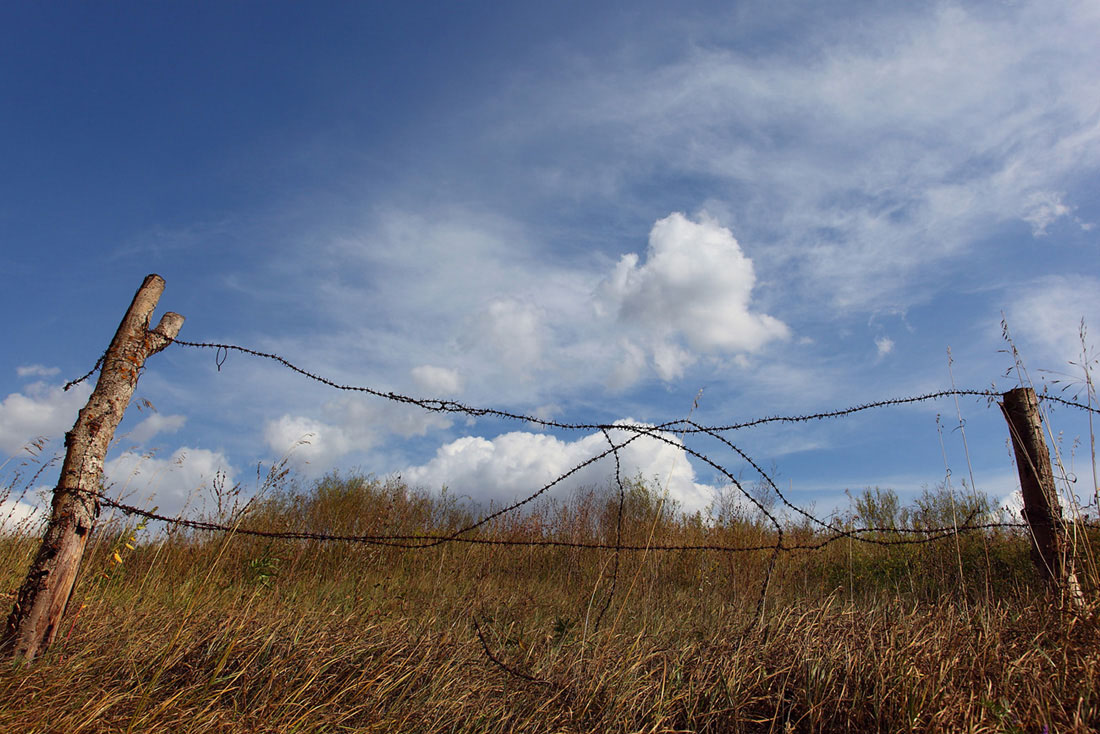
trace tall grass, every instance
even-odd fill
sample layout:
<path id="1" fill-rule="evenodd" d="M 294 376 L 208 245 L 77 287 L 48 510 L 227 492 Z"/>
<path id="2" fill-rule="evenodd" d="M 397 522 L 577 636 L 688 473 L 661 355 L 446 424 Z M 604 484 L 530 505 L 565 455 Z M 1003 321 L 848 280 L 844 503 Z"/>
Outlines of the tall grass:
<path id="1" fill-rule="evenodd" d="M 885 547 L 843 538 L 815 552 L 782 553 L 776 564 L 762 624 L 752 625 L 771 552 L 623 551 L 611 599 L 613 557 L 609 551 L 449 543 L 422 550 L 158 530 L 117 521 L 99 527 L 58 641 L 34 667 L 6 666 L 0 672 L 0 729 L 7 731 L 507 732 L 684 731 L 1085 731 L 1100 727 L 1100 638 L 1095 613 L 1061 610 L 1034 578 L 1025 537 L 995 529 L 928 544 Z M 415 490 L 396 480 L 333 474 L 309 486 L 279 476 L 261 502 L 222 509 L 223 518 L 249 528 L 342 534 L 452 532 L 477 519 L 483 510 L 459 499 Z M 640 481 L 627 485 L 621 529 L 623 544 L 760 545 L 775 542 L 774 528 L 760 512 L 728 503 L 716 523 L 662 509 L 659 494 Z M 614 543 L 619 524 L 617 488 L 590 488 L 562 500 L 546 500 L 524 515 L 504 514 L 470 536 Z M 997 519 L 987 499 L 940 489 L 904 507 L 888 489 L 860 492 L 838 525 L 925 528 L 951 525 L 956 518 Z M 15 589 L 25 571 L 27 538 L 6 536 L 0 553 L 2 589 Z M 784 530 L 790 543 L 821 541 L 821 529 L 789 520 Z M 1097 597 L 1095 568 L 1082 574 L 1090 600 Z M 1079 529 L 1087 545 L 1099 540 L 1094 529 Z"/>

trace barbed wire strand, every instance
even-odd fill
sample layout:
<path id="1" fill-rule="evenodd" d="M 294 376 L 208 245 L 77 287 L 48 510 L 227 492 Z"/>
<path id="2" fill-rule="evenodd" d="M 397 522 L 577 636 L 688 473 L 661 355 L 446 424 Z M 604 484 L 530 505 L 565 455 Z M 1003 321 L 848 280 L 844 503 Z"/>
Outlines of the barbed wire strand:
<path id="1" fill-rule="evenodd" d="M 783 505 L 822 527 L 834 531 L 838 530 L 832 525 L 827 523 L 801 508 L 791 502 L 779 488 L 770 475 L 766 472 L 748 455 L 728 439 L 715 431 L 701 426 L 697 426 L 701 432 L 711 436 L 727 446 L 736 453 L 756 471 L 775 493 Z"/>
<path id="2" fill-rule="evenodd" d="M 613 454 L 618 458 L 617 451 L 637 439 L 641 435 L 636 435 L 619 445 L 612 443 L 610 448 L 578 464 L 525 498 L 486 515 L 481 519 L 454 532 L 452 537 L 456 538 L 479 528 L 497 518 L 520 508 L 536 499 L 571 476 L 609 455 Z"/>
<path id="3" fill-rule="evenodd" d="M 714 544 L 643 544 L 609 543 L 547 539 L 490 538 L 486 537 L 455 537 L 450 533 L 396 534 L 336 534 L 307 531 L 271 531 L 206 521 L 171 517 L 116 501 L 103 493 L 83 489 L 59 488 L 55 491 L 72 491 L 92 495 L 105 505 L 128 515 L 203 532 L 215 532 L 277 540 L 297 540 L 356 543 L 387 546 L 404 549 L 424 549 L 436 546 L 437 542 L 481 545 L 551 547 L 611 551 L 643 552 L 647 549 L 666 552 L 701 551 L 732 553 L 756 552 L 776 549 L 775 543 L 741 546 Z M 782 552 L 815 550 L 845 538 L 868 534 L 925 536 L 916 538 L 866 538 L 865 542 L 882 546 L 926 544 L 956 534 L 955 526 L 923 528 L 871 526 L 843 530 L 818 542 L 782 544 L 779 548 Z M 957 534 L 996 529 L 1026 530 L 1029 526 L 1021 522 L 968 523 L 957 525 Z M 1088 521 L 1078 523 L 1086 527 L 1100 529 L 1100 522 Z"/>
<path id="4" fill-rule="evenodd" d="M 278 355 L 229 344 L 195 342 L 173 339 L 173 343 L 195 348 L 214 348 L 227 352 L 231 350 L 279 362 L 288 368 L 313 380 L 341 390 L 364 392 L 400 402 L 415 404 L 430 410 L 465 413 L 473 415 L 489 415 L 535 423 L 546 427 L 592 429 L 600 428 L 604 424 L 564 423 L 492 408 L 474 408 L 455 401 L 419 398 L 357 386 L 341 385 L 332 380 L 300 368 Z M 1001 398 L 1003 394 L 992 390 L 982 389 L 951 389 L 916 396 L 885 399 L 856 405 L 847 408 L 797 416 L 770 416 L 732 425 L 711 427 L 715 431 L 735 430 L 773 422 L 803 422 L 845 416 L 872 409 L 927 401 L 950 396 L 968 396 L 992 398 Z M 1041 399 L 1099 414 L 1100 408 L 1043 393 Z"/>
<path id="5" fill-rule="evenodd" d="M 504 671 L 513 676 L 526 681 L 542 685 L 553 685 L 550 681 L 544 680 L 523 672 L 505 663 L 496 656 L 491 650 L 478 623 L 476 616 L 471 616 L 471 620 L 476 634 L 480 642 L 485 655 L 495 664 Z"/>
<path id="6" fill-rule="evenodd" d="M 630 430 L 635 430 L 693 456 L 707 464 L 727 478 L 739 491 L 748 500 L 771 522 L 777 535 L 777 540 L 770 558 L 762 581 L 755 614 L 743 634 L 747 634 L 762 618 L 767 594 L 775 567 L 784 541 L 784 531 L 780 522 L 754 497 L 743 487 L 741 483 L 727 468 L 688 446 L 682 440 L 678 441 L 659 433 L 654 433 L 639 426 L 630 426 Z"/>
<path id="7" fill-rule="evenodd" d="M 364 386 L 345 385 L 297 366 L 279 355 L 232 344 L 171 339 L 171 344 L 200 349 L 214 349 L 226 354 L 231 351 L 277 362 L 290 370 L 319 383 L 341 391 L 360 392 L 397 402 L 414 405 L 433 412 L 452 412 L 466 414 L 474 417 L 487 416 L 527 422 L 545 427 L 569 430 L 593 430 L 616 427 L 613 423 L 568 423 L 492 408 L 478 408 L 450 400 L 414 397 Z M 846 416 L 871 409 L 923 402 L 951 396 L 967 396 L 991 398 L 1000 398 L 1004 394 L 991 390 L 965 389 L 959 388 L 934 392 L 913 396 L 892 398 L 855 405 L 846 408 L 799 415 L 767 416 L 738 423 L 716 426 L 695 426 L 683 429 L 687 432 L 724 432 L 778 422 L 797 423 Z M 1037 396 L 1041 399 L 1100 415 L 1100 408 L 1044 393 Z M 105 356 L 101 356 L 87 373 L 65 384 L 65 391 L 89 379 L 102 364 Z M 672 428 L 678 423 L 687 423 L 684 419 L 658 424 L 662 428 Z M 225 361 L 223 355 L 218 361 L 218 369 Z"/>
<path id="8" fill-rule="evenodd" d="M 962 526 L 927 530 L 854 528 L 845 531 L 816 517 L 789 501 L 768 473 L 722 433 L 773 423 L 799 423 L 841 417 L 877 408 L 922 402 L 949 396 L 985 397 L 991 401 L 1002 396 L 991 390 L 951 389 L 916 396 L 885 399 L 840 409 L 802 415 L 770 416 L 722 426 L 705 426 L 687 418 L 668 421 L 652 427 L 623 423 L 566 423 L 494 408 L 478 408 L 451 400 L 419 398 L 363 386 L 347 385 L 299 367 L 279 355 L 232 344 L 170 339 L 172 344 L 199 349 L 215 349 L 215 363 L 219 373 L 231 351 L 277 362 L 297 374 L 336 390 L 362 393 L 430 411 L 527 422 L 533 425 L 564 430 L 597 430 L 602 432 L 610 448 L 585 460 L 531 494 L 449 534 L 339 536 L 319 533 L 261 531 L 161 516 L 116 501 L 98 492 L 89 492 L 105 504 L 124 513 L 188 528 L 276 538 L 358 542 L 409 549 L 431 548 L 449 542 L 612 549 L 615 554 L 610 590 L 596 620 L 596 630 L 610 605 L 616 588 L 621 553 L 626 550 L 718 550 L 726 552 L 771 551 L 757 600 L 755 613 L 744 635 L 763 619 L 766 597 L 779 555 L 797 550 L 818 550 L 844 537 L 881 545 L 928 543 L 979 528 L 970 526 L 974 513 Z M 622 543 L 622 526 L 625 501 L 620 450 L 642 436 L 661 441 L 707 464 L 722 475 L 772 524 L 776 537 L 774 544 L 737 548 L 725 546 L 680 545 L 628 547 Z M 612 454 L 619 497 L 614 544 L 586 543 L 551 540 L 525 541 L 513 539 L 467 537 L 471 533 L 498 518 L 523 507 L 583 469 Z M 721 443 L 753 468 L 785 507 L 833 533 L 816 543 L 787 545 L 783 525 L 758 499 L 750 494 L 727 468 L 685 443 L 687 434 L 707 434 Z M 486 655 L 502 669 L 519 678 L 538 683 L 547 683 L 507 666 L 491 652 L 475 617 L 472 622 Z M 65 384 L 65 391 L 89 379 L 104 363 L 106 351 L 86 374 Z M 1099 414 L 1100 409 L 1044 394 L 1039 398 Z M 872 538 L 865 533 L 922 533 L 922 538 Z M 620 430 L 634 434 L 617 445 L 609 431 Z M 682 435 L 678 441 L 662 433 L 673 428 Z M 996 523 L 984 527 L 1017 527 L 1021 524 Z"/>
<path id="9" fill-rule="evenodd" d="M 615 548 L 610 588 L 605 601 L 597 617 L 593 631 L 598 632 L 603 618 L 610 606 L 616 590 L 621 555 L 623 515 L 625 506 L 626 494 L 621 474 L 621 465 L 619 451 L 607 430 L 602 430 L 603 434 L 608 443 L 614 448 L 615 468 L 615 479 L 618 491 L 619 499 L 616 522 L 615 539 Z"/>
<path id="10" fill-rule="evenodd" d="M 87 381 L 102 365 L 106 358 L 107 352 L 106 349 L 99 357 L 91 369 L 83 375 L 66 383 L 63 387 L 63 391 L 68 391 L 73 387 Z"/>

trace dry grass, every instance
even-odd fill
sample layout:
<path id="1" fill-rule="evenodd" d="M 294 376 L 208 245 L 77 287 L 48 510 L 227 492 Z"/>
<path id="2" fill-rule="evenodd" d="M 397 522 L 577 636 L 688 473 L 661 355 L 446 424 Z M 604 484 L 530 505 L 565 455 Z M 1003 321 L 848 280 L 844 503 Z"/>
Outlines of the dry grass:
<path id="1" fill-rule="evenodd" d="M 750 628 L 768 555 L 685 552 L 623 555 L 613 600 L 596 627 L 610 584 L 610 553 L 567 549 L 451 545 L 413 552 L 353 545 L 174 535 L 114 526 L 99 530 L 60 639 L 35 666 L 5 666 L 0 673 L 0 730 L 26 732 L 424 732 L 921 731 L 1036 732 L 1092 731 L 1100 727 L 1100 633 L 1094 613 L 1061 613 L 1032 582 L 1025 542 L 1004 532 L 965 536 L 959 541 L 886 549 L 843 541 L 822 551 L 780 557 L 762 625 Z M 307 490 L 283 489 L 245 516 L 247 526 L 343 532 L 396 532 L 459 527 L 470 518 L 468 507 L 410 491 L 399 483 L 332 477 Z M 484 535 L 607 540 L 616 523 L 615 494 L 587 491 L 562 504 L 546 503 L 524 518 L 501 518 Z M 762 518 L 733 512 L 718 528 L 663 513 L 653 533 L 655 542 L 754 543 L 771 538 Z M 625 542 L 645 542 L 659 505 L 643 485 L 632 485 L 624 521 Z M 34 545 L 8 538 L 1 547 L 3 589 L 16 587 Z M 888 497 L 871 493 L 859 499 L 908 523 L 936 523 L 936 494 L 906 512 L 889 506 Z M 492 656 L 536 682 L 510 674 L 488 657 L 472 625 L 477 620 Z M 1095 599 L 1095 569 L 1082 574 Z M 812 537 L 812 528 L 790 527 L 791 535 Z"/>

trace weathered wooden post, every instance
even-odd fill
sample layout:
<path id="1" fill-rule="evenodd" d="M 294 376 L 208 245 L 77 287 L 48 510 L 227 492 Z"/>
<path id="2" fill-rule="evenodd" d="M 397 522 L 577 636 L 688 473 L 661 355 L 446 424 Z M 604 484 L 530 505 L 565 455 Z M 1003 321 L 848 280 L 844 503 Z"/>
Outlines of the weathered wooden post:
<path id="1" fill-rule="evenodd" d="M 41 546 L 21 588 L 0 640 L 0 646 L 14 657 L 31 661 L 52 642 L 72 592 L 84 550 L 99 511 L 98 499 L 88 492 L 99 492 L 105 455 L 132 396 L 145 361 L 151 355 L 165 348 L 178 333 L 184 319 L 181 315 L 167 311 L 154 331 L 149 330 L 149 321 L 166 283 L 158 274 L 145 277 L 104 356 L 97 383 L 86 405 L 80 412 L 72 430 L 65 435 L 66 455 L 52 502 L 52 513 Z"/>
<path id="2" fill-rule="evenodd" d="M 1071 566 L 1067 567 L 1063 517 L 1055 486 L 1049 451 L 1044 437 L 1036 392 L 1031 388 L 1020 387 L 1004 393 L 1001 407 L 1009 426 L 1021 485 L 1024 506 L 1022 512 L 1023 518 L 1029 527 L 1033 541 L 1031 551 L 1032 558 L 1042 577 L 1057 588 L 1067 591 L 1072 602 L 1080 601 L 1080 589 Z"/>

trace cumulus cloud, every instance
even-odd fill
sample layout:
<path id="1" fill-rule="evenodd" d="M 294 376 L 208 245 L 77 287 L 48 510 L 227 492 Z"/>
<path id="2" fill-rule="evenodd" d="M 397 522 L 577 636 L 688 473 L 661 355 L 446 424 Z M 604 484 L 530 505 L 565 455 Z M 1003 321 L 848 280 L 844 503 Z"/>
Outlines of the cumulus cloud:
<path id="1" fill-rule="evenodd" d="M 135 452 L 126 452 L 106 462 L 104 469 L 104 477 L 112 495 L 128 497 L 132 503 L 139 501 L 158 506 L 161 514 L 173 514 L 180 511 L 191 500 L 192 505 L 208 495 L 215 481 L 221 482 L 225 488 L 231 488 L 235 481 L 235 471 L 223 452 L 196 448 L 180 447 L 169 458 L 158 458 L 152 455 Z"/>
<path id="2" fill-rule="evenodd" d="M 672 342 L 660 340 L 652 348 L 653 367 L 659 377 L 666 382 L 681 378 L 684 374 L 685 370 L 697 361 L 696 355 Z"/>
<path id="3" fill-rule="evenodd" d="M 642 325 L 648 333 L 662 338 L 681 337 L 694 349 L 705 352 L 756 351 L 771 340 L 785 338 L 790 334 L 786 325 L 773 317 L 750 311 L 749 304 L 755 280 L 753 265 L 729 230 L 704 215 L 696 223 L 678 212 L 655 222 L 650 234 L 645 263 L 640 264 L 638 255 L 631 253 L 623 256 L 602 289 L 606 302 L 623 323 Z"/>
<path id="4" fill-rule="evenodd" d="M 67 392 L 56 385 L 51 385 L 43 381 L 36 381 L 25 386 L 22 392 L 10 393 L 0 404 L 0 450 L 14 455 L 36 437 L 59 438 L 74 425 L 78 412 L 86 403 L 92 388 L 86 384 L 75 386 Z M 141 445 L 160 433 L 175 433 L 186 423 L 186 417 L 181 415 L 162 415 L 154 412 L 127 433 L 127 440 Z M 35 367 L 29 374 L 36 375 L 50 373 L 49 369 Z"/>
<path id="5" fill-rule="evenodd" d="M 0 450 L 13 455 L 37 436 L 44 436 L 48 438 L 59 437 L 72 427 L 80 409 L 86 402 L 91 390 L 86 384 L 79 385 L 66 392 L 58 386 L 39 381 L 26 385 L 21 392 L 11 393 L 0 404 Z"/>
<path id="6" fill-rule="evenodd" d="M 509 503 L 524 498 L 567 471 L 610 448 L 603 433 L 590 434 L 569 442 L 547 434 L 516 431 L 503 434 L 491 439 L 473 436 L 461 438 L 441 446 L 429 462 L 404 469 L 400 474 L 411 484 L 435 490 L 443 486 L 481 502 Z M 661 490 L 667 486 L 670 498 L 677 500 L 686 512 L 702 511 L 715 500 L 716 488 L 698 481 L 694 470 L 682 449 L 654 439 L 642 437 L 620 450 L 621 470 L 626 478 L 639 476 Z M 609 456 L 577 472 L 553 490 L 558 497 L 572 488 L 605 485 L 614 478 L 614 458 Z M 620 444 L 633 434 L 623 430 L 611 430 L 611 439 Z M 662 434 L 678 445 L 678 438 Z"/>
<path id="7" fill-rule="evenodd" d="M 47 518 L 45 509 L 46 505 L 20 500 L 5 499 L 0 502 L 0 534 L 20 532 L 36 533 Z"/>
<path id="8" fill-rule="evenodd" d="M 302 416 L 293 416 L 288 414 L 264 423 L 264 439 L 269 449 L 280 456 L 287 454 L 296 465 L 310 464 L 318 467 L 318 472 L 322 473 L 333 465 L 356 446 L 346 429 Z M 359 447 L 364 450 L 370 447 L 371 441 L 365 439 Z"/>
<path id="9" fill-rule="evenodd" d="M 771 341 L 789 338 L 789 328 L 773 316 L 752 311 L 749 305 L 756 279 L 752 261 L 744 253 L 731 231 L 704 215 L 694 222 L 681 213 L 674 213 L 653 224 L 644 263 L 635 252 L 623 255 L 610 276 L 601 284 L 599 307 L 613 314 L 619 323 L 631 328 L 649 346 L 655 369 L 664 380 L 679 378 L 700 353 L 755 352 Z"/>
<path id="10" fill-rule="evenodd" d="M 607 382 L 608 387 L 614 390 L 622 390 L 636 383 L 643 374 L 646 367 L 646 356 L 644 351 L 628 339 L 620 339 L 618 343 L 618 353 L 611 367 Z"/>
<path id="11" fill-rule="evenodd" d="M 540 246 L 491 218 L 448 211 L 437 221 L 391 211 L 381 214 L 365 244 L 342 240 L 337 246 L 340 256 L 362 262 L 371 287 L 340 291 L 339 313 L 393 312 L 392 303 L 403 304 L 393 315 L 394 325 L 372 326 L 362 340 L 377 345 L 374 354 L 401 356 L 416 367 L 401 367 L 417 393 L 445 396 L 461 393 L 476 401 L 545 403 L 562 400 L 561 389 L 628 388 L 651 374 L 669 382 L 683 377 L 701 358 L 759 351 L 790 334 L 786 324 L 754 307 L 755 274 L 753 264 L 729 229 L 703 214 L 695 219 L 677 212 L 653 222 L 647 241 L 630 243 L 629 252 L 610 264 L 604 255 L 553 260 Z M 440 258 L 436 267 L 424 267 L 425 260 Z"/>
<path id="12" fill-rule="evenodd" d="M 425 411 L 414 406 L 361 396 L 350 396 L 323 404 L 320 418 L 289 414 L 267 421 L 264 426 L 264 439 L 269 449 L 278 456 L 287 455 L 290 462 L 308 476 L 318 476 L 336 467 L 341 459 L 351 454 L 361 454 L 377 447 L 393 435 L 405 438 L 425 435 L 431 430 L 445 429 L 453 423 L 448 416 Z"/>
<path id="13" fill-rule="evenodd" d="M 674 382 L 715 366 L 762 379 L 786 366 L 747 358 L 790 337 L 793 319 L 833 321 L 860 309 L 873 311 L 926 301 L 938 283 L 973 277 L 965 257 L 1006 223 L 1026 221 L 1039 235 L 1083 205 L 1079 183 L 1100 162 L 1100 129 L 1095 124 L 1097 12 L 1087 3 L 1047 5 L 1026 1 L 997 11 L 954 5 L 887 7 L 861 12 L 857 31 L 845 20 L 803 19 L 787 38 L 805 41 L 748 53 L 718 25 L 667 38 L 663 55 L 631 53 L 646 41 L 626 33 L 611 65 L 601 55 L 565 74 L 532 71 L 532 84 L 509 88 L 468 112 L 479 130 L 460 151 L 444 145 L 431 150 L 443 172 L 493 159 L 463 182 L 462 205 L 449 204 L 432 177 L 432 206 L 417 210 L 427 185 L 417 178 L 391 200 L 369 202 L 370 221 L 353 237 L 342 227 L 326 258 L 308 255 L 320 309 L 361 344 L 370 344 L 369 368 L 394 384 L 406 379 L 427 393 L 451 380 L 413 371 L 423 366 L 453 369 L 469 402 L 531 406 L 572 400 L 585 391 L 629 388 L 651 376 Z M 676 207 L 703 207 L 698 191 L 734 232 L 704 217 L 667 214 Z M 623 241 L 624 226 L 639 227 L 638 211 L 651 212 L 649 241 Z M 283 351 L 302 354 L 317 342 L 313 333 Z M 567 203 L 582 213 L 565 221 L 551 208 Z M 773 13 L 757 8 L 745 20 L 769 23 Z M 339 339 L 349 361 L 364 356 Z M 325 426 L 340 422 L 313 414 Z"/>

